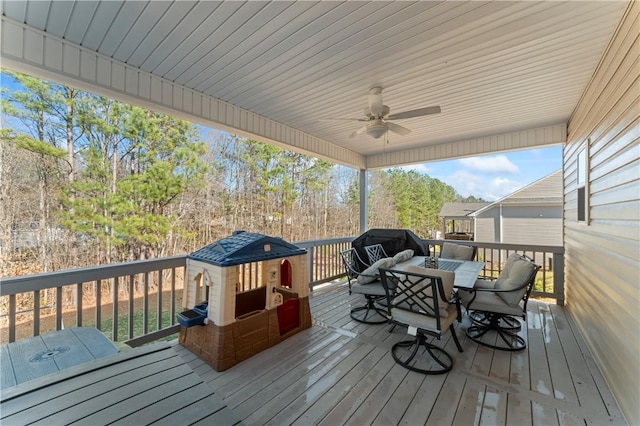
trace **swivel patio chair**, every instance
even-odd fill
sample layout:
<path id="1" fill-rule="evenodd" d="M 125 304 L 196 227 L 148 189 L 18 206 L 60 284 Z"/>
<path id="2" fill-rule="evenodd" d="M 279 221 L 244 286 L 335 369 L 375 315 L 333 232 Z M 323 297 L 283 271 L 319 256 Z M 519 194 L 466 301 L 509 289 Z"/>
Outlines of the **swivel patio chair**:
<path id="1" fill-rule="evenodd" d="M 389 257 L 381 244 L 375 244 L 373 245 L 365 246 L 364 248 L 368 258 L 369 264 L 373 264 L 377 261 L 383 258 L 387 258 Z"/>
<path id="2" fill-rule="evenodd" d="M 353 247 L 340 253 L 344 264 L 349 286 L 349 294 L 362 294 L 365 298 L 365 304 L 351 309 L 350 314 L 351 318 L 356 321 L 367 324 L 382 324 L 388 322 L 387 313 L 384 308 L 377 305 L 377 302 L 385 297 L 385 292 L 380 280 L 378 269 L 380 267 L 390 267 L 394 265 L 393 260 L 389 258 L 383 258 L 370 265 L 364 262 Z M 362 264 L 367 268 L 360 272 Z"/>
<path id="3" fill-rule="evenodd" d="M 523 337 L 518 334 L 521 329 L 518 318 L 526 319 L 526 306 L 535 282 L 535 278 L 540 266 L 535 264 L 529 257 L 515 253 L 508 258 L 504 268 L 495 282 L 478 280 L 473 289 L 467 290 L 459 289 L 458 294 L 462 303 L 470 314 L 473 323 L 467 330 L 467 336 L 477 343 L 494 349 L 510 351 L 518 351 L 526 348 L 526 343 Z"/>
<path id="4" fill-rule="evenodd" d="M 475 259 L 477 251 L 477 247 L 453 243 L 445 242 L 442 245 L 439 257 L 448 259 L 459 260 L 473 261 Z"/>
<path id="5" fill-rule="evenodd" d="M 396 343 L 391 350 L 392 356 L 397 363 L 410 370 L 424 374 L 445 374 L 453 368 L 453 358 L 448 352 L 432 343 L 432 338 L 439 339 L 448 329 L 459 352 L 463 351 L 456 335 L 453 323 L 458 318 L 457 298 L 450 304 L 449 299 L 454 283 L 454 272 L 423 268 L 418 266 L 411 266 L 401 271 L 397 270 L 381 269 L 381 281 L 387 297 L 387 308 L 391 323 L 407 327 L 407 332 L 414 338 Z"/>

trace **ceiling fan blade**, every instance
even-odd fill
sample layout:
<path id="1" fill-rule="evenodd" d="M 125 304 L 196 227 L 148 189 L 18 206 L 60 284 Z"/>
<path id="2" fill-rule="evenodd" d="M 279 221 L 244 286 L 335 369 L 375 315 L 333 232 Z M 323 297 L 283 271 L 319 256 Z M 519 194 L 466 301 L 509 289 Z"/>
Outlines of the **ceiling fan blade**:
<path id="1" fill-rule="evenodd" d="M 409 129 L 394 123 L 388 122 L 386 122 L 388 129 L 402 136 L 405 136 L 412 132 L 411 131 L 410 129 Z"/>
<path id="2" fill-rule="evenodd" d="M 351 133 L 349 137 L 352 138 L 367 132 L 368 126 L 364 126 Z"/>
<path id="3" fill-rule="evenodd" d="M 423 116 L 440 113 L 441 111 L 440 106 L 434 106 L 430 107 L 427 107 L 414 110 L 407 111 L 389 115 L 386 119 L 391 120 L 405 119 Z"/>

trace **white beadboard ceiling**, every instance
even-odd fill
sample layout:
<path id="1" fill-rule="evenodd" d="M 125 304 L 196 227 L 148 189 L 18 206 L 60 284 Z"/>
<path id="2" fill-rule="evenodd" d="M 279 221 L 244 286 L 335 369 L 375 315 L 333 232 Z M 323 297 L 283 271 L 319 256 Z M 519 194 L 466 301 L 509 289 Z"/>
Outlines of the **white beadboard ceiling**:
<path id="1" fill-rule="evenodd" d="M 2 12 L 7 18 L 182 86 L 242 108 L 368 158 L 387 152 L 404 151 L 566 123 L 591 77 L 627 5 L 628 1 L 524 1 L 502 2 L 460 1 L 372 1 L 299 1 L 55 1 L 2 1 Z M 388 143 L 363 135 L 351 139 L 348 135 L 363 124 L 358 122 L 327 122 L 319 119 L 330 117 L 362 118 L 370 87 L 382 86 L 384 100 L 393 113 L 434 105 L 442 106 L 441 114 L 398 121 L 413 132 L 406 137 L 390 133 Z M 411 161 L 411 156 L 404 155 L 402 162 Z"/>

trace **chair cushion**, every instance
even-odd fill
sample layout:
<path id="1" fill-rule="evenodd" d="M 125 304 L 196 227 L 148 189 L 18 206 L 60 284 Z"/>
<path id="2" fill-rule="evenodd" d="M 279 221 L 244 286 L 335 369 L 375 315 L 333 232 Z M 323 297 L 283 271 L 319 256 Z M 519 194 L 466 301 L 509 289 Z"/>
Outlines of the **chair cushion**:
<path id="1" fill-rule="evenodd" d="M 354 283 L 351 287 L 351 292 L 355 294 L 359 294 L 379 296 L 385 296 L 386 293 L 382 284 L 380 280 L 376 280 L 366 284 L 362 284 Z"/>
<path id="2" fill-rule="evenodd" d="M 475 288 L 494 289 L 496 281 L 490 281 L 477 279 L 474 285 L 474 289 Z"/>
<path id="3" fill-rule="evenodd" d="M 393 258 L 382 258 L 377 261 L 366 269 L 359 275 L 358 274 L 357 283 L 362 285 L 366 284 L 371 283 L 379 279 L 379 268 L 390 268 L 394 266 L 395 262 Z"/>
<path id="4" fill-rule="evenodd" d="M 447 329 L 457 317 L 457 308 L 452 304 L 447 310 L 447 315 L 440 318 L 440 329 L 438 327 L 436 318 L 415 312 L 407 311 L 402 309 L 392 308 L 391 313 L 394 322 L 396 322 L 419 328 L 425 330 L 434 331 L 438 333 L 442 333 L 442 331 Z"/>
<path id="5" fill-rule="evenodd" d="M 496 281 L 494 288 L 502 290 L 510 290 L 522 286 L 527 280 L 535 269 L 535 265 L 531 262 L 525 260 L 521 258 L 516 254 L 509 257 L 503 270 Z M 497 293 L 506 303 L 512 306 L 517 306 L 527 290 L 526 286 L 519 290 L 512 292 L 505 292 Z"/>
<path id="6" fill-rule="evenodd" d="M 407 272 L 424 275 L 440 277 L 442 280 L 444 293 L 447 299 L 443 299 L 439 293 L 438 296 L 438 303 L 439 313 L 442 318 L 448 317 L 449 299 L 452 295 L 455 276 L 454 272 L 428 268 L 421 267 L 416 265 L 410 265 L 403 269 Z M 431 308 L 427 306 L 418 306 L 426 312 L 432 312 Z"/>
<path id="7" fill-rule="evenodd" d="M 442 250 L 439 257 L 444 258 L 458 260 L 473 260 L 474 247 L 458 244 L 445 242 L 442 246 Z"/>
<path id="8" fill-rule="evenodd" d="M 400 252 L 394 255 L 393 258 L 396 263 L 400 263 L 406 261 L 410 259 L 414 256 L 414 250 L 410 249 L 406 249 L 406 250 Z"/>
<path id="9" fill-rule="evenodd" d="M 509 315 L 514 315 L 519 316 L 523 315 L 523 309 L 518 303 L 514 306 L 507 304 L 497 293 L 478 291 L 470 307 L 469 304 L 473 297 L 473 292 L 465 290 L 459 289 L 458 294 L 464 306 L 466 306 L 470 309 L 487 312 L 494 312 Z"/>

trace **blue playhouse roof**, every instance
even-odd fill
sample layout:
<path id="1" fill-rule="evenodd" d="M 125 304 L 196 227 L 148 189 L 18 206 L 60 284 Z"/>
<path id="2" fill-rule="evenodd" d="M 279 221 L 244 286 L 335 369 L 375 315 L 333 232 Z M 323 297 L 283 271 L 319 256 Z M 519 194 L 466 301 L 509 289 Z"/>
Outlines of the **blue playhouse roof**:
<path id="1" fill-rule="evenodd" d="M 280 238 L 267 236 L 262 234 L 240 231 L 236 231 L 230 237 L 224 238 L 206 246 L 188 255 L 187 258 L 196 260 L 223 267 L 287 257 L 306 254 L 306 250 L 289 243 Z"/>

